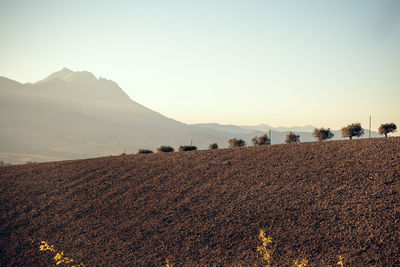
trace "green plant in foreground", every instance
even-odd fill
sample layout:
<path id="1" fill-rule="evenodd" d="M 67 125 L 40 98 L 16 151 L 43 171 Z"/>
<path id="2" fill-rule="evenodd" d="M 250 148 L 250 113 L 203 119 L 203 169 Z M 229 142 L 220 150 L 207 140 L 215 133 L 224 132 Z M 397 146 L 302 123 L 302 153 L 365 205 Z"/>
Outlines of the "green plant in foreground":
<path id="1" fill-rule="evenodd" d="M 61 253 L 57 252 L 57 253 L 54 257 L 53 259 L 55 260 L 57 265 L 61 264 L 62 263 L 70 263 L 74 262 L 74 260 L 70 258 L 64 256 L 64 252 L 62 251 Z"/>
<path id="2" fill-rule="evenodd" d="M 60 252 L 56 251 L 53 245 L 49 245 L 46 241 L 41 241 L 41 245 L 39 246 L 39 250 L 42 251 L 50 251 L 56 254 L 55 255 L 53 258 L 56 263 L 56 265 L 59 265 L 63 263 L 65 264 L 69 264 L 74 262 L 74 260 L 65 256 L 63 251 Z M 79 264 L 70 266 L 73 267 L 84 266 L 84 264 L 80 263 Z"/>
<path id="3" fill-rule="evenodd" d="M 344 266 L 343 262 L 343 258 L 340 254 L 339 257 L 339 262 L 336 264 L 342 266 L 343 267 Z"/>
<path id="4" fill-rule="evenodd" d="M 259 251 L 261 255 L 263 260 L 266 264 L 265 266 L 268 267 L 270 267 L 272 263 L 272 255 L 274 251 L 272 247 L 272 239 L 270 236 L 266 236 L 264 230 L 260 230 L 259 239 L 262 241 L 262 245 L 257 247 L 257 251 Z"/>
<path id="5" fill-rule="evenodd" d="M 166 261 L 166 267 L 173 267 L 174 265 L 169 258 L 170 257 L 166 257 L 165 259 Z"/>
<path id="6" fill-rule="evenodd" d="M 263 260 L 266 264 L 265 266 L 267 267 L 271 267 L 273 262 L 272 255 L 274 251 L 272 247 L 272 239 L 270 236 L 266 236 L 265 231 L 261 229 L 260 230 L 259 238 L 262 242 L 262 245 L 257 247 L 257 251 L 259 251 L 261 255 Z M 293 263 L 293 267 L 304 267 L 308 266 L 308 260 L 306 259 L 303 259 L 299 260 L 294 260 Z M 339 256 L 339 260 L 336 264 L 342 267 L 344 266 L 343 259 L 344 259 L 340 254 Z"/>
<path id="7" fill-rule="evenodd" d="M 304 267 L 308 265 L 308 260 L 306 259 L 302 259 L 301 261 L 297 260 L 294 260 L 293 262 L 293 266 L 296 267 Z"/>

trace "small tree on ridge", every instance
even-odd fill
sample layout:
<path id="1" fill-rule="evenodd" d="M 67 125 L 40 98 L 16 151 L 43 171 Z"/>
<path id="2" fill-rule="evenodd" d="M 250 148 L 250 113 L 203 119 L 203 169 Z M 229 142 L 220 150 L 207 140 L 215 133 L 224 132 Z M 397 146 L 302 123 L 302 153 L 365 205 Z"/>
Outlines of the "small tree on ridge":
<path id="1" fill-rule="evenodd" d="M 170 146 L 159 146 L 161 147 L 157 148 L 157 152 L 161 153 L 164 152 L 174 152 L 174 148 L 173 148 Z"/>
<path id="2" fill-rule="evenodd" d="M 387 134 L 393 132 L 394 132 L 398 129 L 397 128 L 396 124 L 392 123 L 384 123 L 386 124 L 381 124 L 381 125 L 378 130 L 379 134 L 384 134 L 387 139 Z"/>
<path id="3" fill-rule="evenodd" d="M 362 128 L 360 123 L 354 123 L 342 128 L 341 130 L 342 134 L 342 137 L 349 137 L 351 140 L 353 136 L 359 137 L 363 135 L 364 133 L 364 132 L 363 128 Z"/>
<path id="4" fill-rule="evenodd" d="M 331 139 L 334 135 L 330 130 L 330 128 L 326 129 L 322 128 L 318 129 L 319 128 L 315 128 L 313 132 L 313 136 L 319 141 L 322 141 L 327 139 Z"/>
<path id="5" fill-rule="evenodd" d="M 271 142 L 267 134 L 262 135 L 261 137 L 257 137 L 257 136 L 252 139 L 252 143 L 254 147 L 255 146 L 270 145 L 271 143 Z"/>
<path id="6" fill-rule="evenodd" d="M 293 133 L 294 132 L 289 132 L 286 136 L 285 142 L 287 143 L 287 144 L 300 142 L 300 136 Z"/>
<path id="7" fill-rule="evenodd" d="M 218 149 L 218 144 L 217 143 L 213 143 L 209 145 L 209 150 L 213 150 Z"/>
<path id="8" fill-rule="evenodd" d="M 241 139 L 240 139 L 235 138 L 231 139 L 227 142 L 229 142 L 229 147 L 233 148 L 238 147 L 242 147 L 246 146 L 246 142 L 245 141 Z"/>
<path id="9" fill-rule="evenodd" d="M 178 149 L 178 151 L 182 152 L 187 151 L 196 151 L 197 149 L 197 147 L 195 146 L 190 146 L 184 145 L 186 146 L 180 146 Z"/>

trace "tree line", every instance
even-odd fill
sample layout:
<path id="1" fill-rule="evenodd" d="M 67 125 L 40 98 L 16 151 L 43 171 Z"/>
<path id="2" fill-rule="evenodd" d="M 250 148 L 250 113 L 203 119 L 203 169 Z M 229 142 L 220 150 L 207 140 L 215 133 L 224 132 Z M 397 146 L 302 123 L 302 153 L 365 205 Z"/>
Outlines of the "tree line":
<path id="1" fill-rule="evenodd" d="M 360 123 L 352 123 L 342 128 L 341 131 L 342 137 L 351 139 L 354 137 L 359 137 L 364 135 L 364 130 Z M 312 134 L 314 138 L 318 141 L 322 141 L 331 139 L 335 136 L 329 128 L 326 129 L 322 127 L 320 128 L 315 128 Z M 378 134 L 387 136 L 388 134 L 395 132 L 397 128 L 396 124 L 392 123 L 386 123 L 381 125 L 378 129 Z M 270 137 L 266 134 L 259 137 L 257 136 L 251 139 L 252 145 L 255 146 L 259 146 L 270 145 L 271 143 Z M 290 131 L 286 136 L 285 143 L 289 144 L 294 143 L 300 143 L 300 136 Z M 233 138 L 228 141 L 230 148 L 244 147 L 247 145 L 245 141 L 237 138 Z M 170 146 L 160 146 L 157 150 L 157 152 L 174 152 L 174 148 Z M 192 151 L 197 150 L 197 146 L 180 146 L 178 151 Z M 151 150 L 145 149 L 141 149 L 137 153 L 139 154 L 152 153 L 154 152 Z M 218 149 L 218 143 L 214 143 L 209 145 L 209 150 Z"/>

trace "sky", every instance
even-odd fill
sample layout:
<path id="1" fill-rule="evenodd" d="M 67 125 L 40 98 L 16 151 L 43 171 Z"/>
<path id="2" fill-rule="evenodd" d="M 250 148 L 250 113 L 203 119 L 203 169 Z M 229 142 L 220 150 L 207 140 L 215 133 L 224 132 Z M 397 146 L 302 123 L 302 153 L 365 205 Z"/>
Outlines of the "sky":
<path id="1" fill-rule="evenodd" d="M 113 80 L 135 101 L 168 117 L 187 123 L 215 122 L 224 124 L 253 125 L 264 123 L 276 126 L 310 125 L 337 129 L 354 122 L 360 122 L 366 128 L 371 114 L 373 130 L 384 122 L 400 123 L 400 1 L 392 0 L 278 0 L 272 1 L 262 0 L 205 0 L 199 1 L 183 0 L 111 1 L 39 0 L 35 1 L 0 0 L 0 75 L 21 82 L 35 82 L 64 67 L 77 71 L 90 71 L 96 76 Z"/>

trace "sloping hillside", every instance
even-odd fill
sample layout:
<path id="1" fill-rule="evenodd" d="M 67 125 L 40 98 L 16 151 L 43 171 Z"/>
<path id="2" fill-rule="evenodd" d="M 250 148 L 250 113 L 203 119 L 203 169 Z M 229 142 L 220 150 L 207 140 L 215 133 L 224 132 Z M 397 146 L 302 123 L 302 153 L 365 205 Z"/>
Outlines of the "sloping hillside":
<path id="1" fill-rule="evenodd" d="M 15 154 L 30 154 L 50 158 L 60 158 L 71 159 L 95 157 L 121 153 L 125 151 L 136 151 L 140 148 L 149 148 L 154 149 L 161 145 L 172 145 L 176 147 L 185 144 L 190 144 L 191 140 L 199 147 L 207 147 L 211 142 L 227 143 L 228 138 L 215 135 L 213 132 L 197 130 L 190 126 L 166 117 L 131 100 L 115 82 L 102 78 L 97 78 L 90 72 L 75 72 L 65 68 L 34 84 L 22 84 L 0 76 L 0 141 L 0 160 L 15 163 L 24 163 L 10 155 Z"/>
<path id="2" fill-rule="evenodd" d="M 312 266 L 334 266 L 342 255 L 345 266 L 400 266 L 400 138 L 389 138 L 280 145 L 256 148 L 246 148 L 144 155 L 130 155 L 83 160 L 0 167 L 0 199 L 1 209 L 0 232 L 0 261 L 2 266 L 44 266 L 55 264 L 51 251 L 39 251 L 40 241 L 46 241 L 67 256 L 88 266 L 162 266 L 167 256 L 177 266 L 263 265 L 255 248 L 261 243 L 257 238 L 260 229 L 264 229 L 273 239 L 275 266 L 291 265 L 293 260 L 306 258 Z"/>

